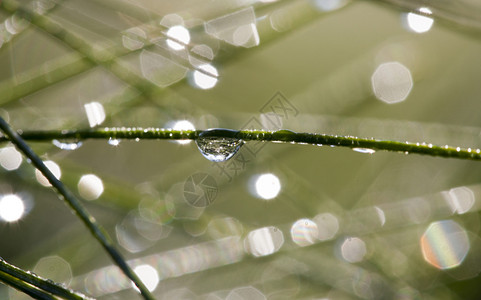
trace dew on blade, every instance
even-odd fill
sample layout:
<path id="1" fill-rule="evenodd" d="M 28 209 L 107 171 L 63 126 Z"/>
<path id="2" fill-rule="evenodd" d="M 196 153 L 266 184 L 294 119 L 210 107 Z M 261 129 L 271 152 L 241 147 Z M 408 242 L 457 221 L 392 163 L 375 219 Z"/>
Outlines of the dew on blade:
<path id="1" fill-rule="evenodd" d="M 226 161 L 235 155 L 239 150 L 244 143 L 243 139 L 239 139 L 234 137 L 218 137 L 212 135 L 212 131 L 205 131 L 198 136 L 200 137 L 195 140 L 199 150 L 204 157 L 211 161 L 216 162 L 221 162 Z"/>
<path id="2" fill-rule="evenodd" d="M 118 139 L 109 138 L 108 143 L 110 145 L 116 147 L 120 144 L 120 140 Z"/>
<path id="3" fill-rule="evenodd" d="M 366 148 L 352 148 L 353 151 L 366 154 L 372 154 L 376 152 L 374 149 Z"/>
<path id="4" fill-rule="evenodd" d="M 53 145 L 60 149 L 65 150 L 75 150 L 81 147 L 83 143 L 81 141 L 73 140 L 60 140 L 54 139 L 52 142 Z"/>

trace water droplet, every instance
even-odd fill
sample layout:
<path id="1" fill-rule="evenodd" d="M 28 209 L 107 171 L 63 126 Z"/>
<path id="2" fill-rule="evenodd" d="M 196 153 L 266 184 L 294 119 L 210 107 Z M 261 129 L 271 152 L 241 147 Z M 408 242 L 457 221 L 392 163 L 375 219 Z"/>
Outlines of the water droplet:
<path id="1" fill-rule="evenodd" d="M 376 152 L 374 149 L 366 148 L 352 148 L 352 150 L 360 153 L 368 154 L 372 154 Z"/>
<path id="2" fill-rule="evenodd" d="M 120 140 L 118 139 L 109 138 L 108 143 L 110 145 L 116 147 L 120 144 Z"/>
<path id="3" fill-rule="evenodd" d="M 60 140 L 54 139 L 52 142 L 54 146 L 55 146 L 63 150 L 75 150 L 81 147 L 83 143 L 81 141 L 75 140 Z"/>
<path id="4" fill-rule="evenodd" d="M 199 138 L 195 140 L 196 143 L 202 155 L 209 160 L 215 162 L 222 162 L 228 160 L 236 154 L 240 148 L 244 143 L 244 141 L 240 139 L 232 137 L 220 137 L 210 136 L 210 131 L 205 131 L 199 135 Z"/>

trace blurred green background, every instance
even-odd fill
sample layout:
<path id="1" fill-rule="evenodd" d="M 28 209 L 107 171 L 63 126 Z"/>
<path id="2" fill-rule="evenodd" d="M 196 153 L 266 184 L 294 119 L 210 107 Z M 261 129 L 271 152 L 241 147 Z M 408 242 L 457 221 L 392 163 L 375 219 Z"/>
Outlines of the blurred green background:
<path id="1" fill-rule="evenodd" d="M 14 128 L 24 130 L 57 130 L 96 127 L 159 127 L 181 129 L 235 128 L 240 129 L 290 130 L 465 147 L 480 148 L 481 55 L 479 4 L 464 0 L 455 5 L 446 1 L 352 1 L 334 0 L 298 1 L 175 1 L 22 0 L 0 3 L 0 113 Z M 481 264 L 480 220 L 481 168 L 479 162 L 388 152 L 362 153 L 341 147 L 247 142 L 230 161 L 215 163 L 203 157 L 194 142 L 103 140 L 30 142 L 31 147 L 45 160 L 58 167 L 62 181 L 78 195 L 159 299 L 478 299 Z M 34 169 L 6 142 L 0 153 L 0 256 L 14 264 L 99 299 L 132 299 L 140 297 L 88 232 L 51 189 L 43 186 Z M 0 299 L 26 299 L 22 294 L 0 284 Z"/>

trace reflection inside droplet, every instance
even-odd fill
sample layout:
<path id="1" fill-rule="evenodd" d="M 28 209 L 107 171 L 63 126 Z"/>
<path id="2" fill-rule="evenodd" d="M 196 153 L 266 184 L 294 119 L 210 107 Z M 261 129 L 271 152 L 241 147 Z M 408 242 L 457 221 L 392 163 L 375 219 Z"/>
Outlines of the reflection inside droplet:
<path id="1" fill-rule="evenodd" d="M 449 269 L 460 265 L 466 256 L 470 248 L 469 240 L 466 231 L 457 223 L 451 220 L 445 220 L 431 223 L 421 238 L 420 242 L 424 259 L 430 264 L 439 269 Z"/>
<path id="2" fill-rule="evenodd" d="M 48 160 L 50 161 L 44 161 L 45 166 L 50 170 L 57 179 L 60 179 L 61 175 L 61 171 L 59 166 L 55 162 Z M 35 171 L 35 175 L 38 182 L 42 185 L 48 187 L 52 186 L 51 185 L 47 178 L 37 169 Z"/>
<path id="3" fill-rule="evenodd" d="M 258 197 L 263 199 L 268 200 L 275 198 L 279 193 L 281 189 L 281 184 L 279 178 L 275 175 L 271 173 L 266 173 L 268 174 L 263 174 L 257 177 L 255 181 L 255 193 Z"/>
<path id="4" fill-rule="evenodd" d="M 80 179 L 78 185 L 78 190 L 80 195 L 86 200 L 93 200 L 98 199 L 103 192 L 104 188 L 102 180 L 97 176 L 93 174 L 86 174 L 88 175 L 83 175 Z"/>
<path id="5" fill-rule="evenodd" d="M 413 82 L 410 70 L 405 66 L 398 62 L 388 62 L 380 65 L 378 67 L 372 75 L 371 80 L 373 91 L 376 97 L 383 102 L 390 104 L 401 102 L 407 98 L 413 86 Z"/>
<path id="6" fill-rule="evenodd" d="M 151 266 L 146 264 L 142 265 L 140 265 L 134 268 L 134 271 L 147 288 L 150 291 L 154 291 L 156 288 L 159 282 L 159 276 L 157 270 Z M 132 286 L 138 291 L 139 291 L 136 286 L 132 283 Z"/>
<path id="7" fill-rule="evenodd" d="M 203 133 L 198 136 L 200 137 L 195 140 L 199 150 L 204 157 L 211 161 L 216 162 L 222 162 L 227 160 L 234 156 L 239 150 L 244 143 L 244 141 L 240 139 L 223 137 L 213 137 L 209 136 L 203 137 Z"/>
<path id="8" fill-rule="evenodd" d="M 302 246 L 307 246 L 315 243 L 319 235 L 319 231 L 316 223 L 311 220 L 307 219 L 300 219 L 293 224 L 291 228 L 291 238 L 297 245 Z"/>
<path id="9" fill-rule="evenodd" d="M 13 222 L 17 221 L 23 217 L 25 210 L 25 206 L 23 200 L 18 196 L 14 194 L 9 194 L 1 197 L 0 202 L 0 219 L 6 222 Z"/>
<path id="10" fill-rule="evenodd" d="M 189 32 L 185 27 L 180 25 L 176 25 L 168 29 L 167 34 L 167 36 L 173 38 L 171 39 L 167 39 L 167 45 L 173 49 L 174 50 L 180 50 L 185 49 L 185 45 L 189 43 L 190 41 L 190 36 Z"/>
<path id="11" fill-rule="evenodd" d="M 284 238 L 281 230 L 275 227 L 271 226 L 272 227 L 265 227 L 251 231 L 246 238 L 245 243 L 246 250 L 250 252 L 253 256 L 264 256 L 272 254 L 280 249 L 284 242 Z"/>
<path id="12" fill-rule="evenodd" d="M 432 18 L 412 12 L 407 14 L 406 18 L 407 20 L 407 24 L 411 30 L 417 33 L 422 33 L 426 32 L 430 30 L 433 24 L 434 20 Z M 430 15 L 432 12 L 429 8 L 423 7 L 419 9 L 419 12 Z"/>

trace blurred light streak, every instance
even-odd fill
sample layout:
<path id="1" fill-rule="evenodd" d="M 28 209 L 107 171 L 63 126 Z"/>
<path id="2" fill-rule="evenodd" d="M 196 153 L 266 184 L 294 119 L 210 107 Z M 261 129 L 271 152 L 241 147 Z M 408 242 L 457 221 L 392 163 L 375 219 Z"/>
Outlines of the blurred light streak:
<path id="1" fill-rule="evenodd" d="M 138 253 L 151 247 L 159 240 L 168 237 L 171 231 L 171 227 L 157 222 L 152 221 L 142 216 L 137 210 L 133 210 L 120 222 L 115 226 L 115 230 L 118 243 L 126 250 L 132 253 Z"/>
<path id="2" fill-rule="evenodd" d="M 212 238 L 217 239 L 236 236 L 240 237 L 244 231 L 242 223 L 238 219 L 231 217 L 215 217 L 208 223 L 206 231 Z"/>
<path id="3" fill-rule="evenodd" d="M 140 67 L 143 77 L 156 85 L 160 87 L 166 87 L 174 83 L 179 81 L 184 78 L 187 72 L 187 68 L 183 66 L 178 64 L 170 59 L 165 57 L 158 53 L 150 51 L 144 49 L 140 54 Z"/>
<path id="4" fill-rule="evenodd" d="M 135 50 L 140 49 L 144 46 L 144 42 L 147 38 L 145 31 L 138 27 L 132 27 L 123 32 L 122 39 L 122 43 L 125 48 L 131 50 L 131 51 Z"/>
<path id="5" fill-rule="evenodd" d="M 239 237 L 229 237 L 227 238 L 202 243 L 155 254 L 131 260 L 127 262 L 134 268 L 138 266 L 148 264 L 156 270 L 159 276 L 159 281 L 201 271 L 235 263 L 241 260 L 244 256 L 242 241 Z M 88 293 L 95 297 L 99 297 L 126 289 L 131 288 L 130 282 L 119 270 L 117 266 L 110 266 L 95 270 L 84 276 L 83 280 L 86 289 Z"/>

